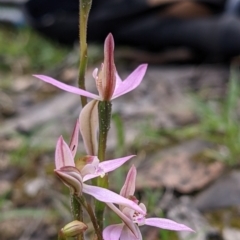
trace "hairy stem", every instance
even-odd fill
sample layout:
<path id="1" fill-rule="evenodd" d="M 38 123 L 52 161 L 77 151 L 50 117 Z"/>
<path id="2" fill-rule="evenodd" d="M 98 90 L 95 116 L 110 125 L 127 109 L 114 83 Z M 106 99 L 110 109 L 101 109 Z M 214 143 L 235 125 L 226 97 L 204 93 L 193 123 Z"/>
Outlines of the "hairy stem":
<path id="1" fill-rule="evenodd" d="M 85 208 L 89 215 L 92 223 L 95 230 L 95 232 L 98 238 L 98 240 L 103 240 L 102 235 L 102 231 L 99 226 L 98 223 L 98 222 L 94 213 L 91 206 L 89 205 L 83 196 L 78 197 L 76 196 L 75 195 L 75 199 Z"/>
<path id="2" fill-rule="evenodd" d="M 74 220 L 77 220 L 83 222 L 83 212 L 82 207 L 78 200 L 76 199 L 74 195 L 71 194 L 71 209 L 73 216 Z M 84 240 L 84 236 L 83 233 L 81 234 L 77 237 L 77 240 Z"/>
<path id="3" fill-rule="evenodd" d="M 107 138 L 108 132 L 110 128 L 111 116 L 111 110 L 112 106 L 111 102 L 107 101 L 100 101 L 98 106 L 99 120 L 99 130 L 98 153 L 98 157 L 100 161 L 101 162 L 105 160 L 106 147 L 107 143 Z M 105 205 L 104 203 L 97 201 L 96 200 L 95 207 L 95 211 L 100 229 L 103 230 L 103 221 Z M 97 186 L 105 188 L 108 188 L 108 176 L 107 174 L 102 178 L 98 177 L 97 182 Z"/>
<path id="4" fill-rule="evenodd" d="M 79 0 L 79 32 L 80 54 L 79 72 L 78 81 L 78 87 L 85 90 L 85 75 L 87 64 L 88 57 L 87 54 L 87 23 L 90 10 L 92 2 L 92 0 Z M 74 218 L 75 219 L 83 222 L 83 218 L 82 207 L 79 202 L 74 198 L 76 197 L 71 196 L 71 207 Z M 87 103 L 87 98 L 82 96 L 81 97 L 81 102 L 83 108 Z M 80 234 L 77 239 L 78 240 L 84 240 L 84 235 Z"/>
<path id="5" fill-rule="evenodd" d="M 105 154 L 106 150 L 107 138 L 108 132 L 110 128 L 111 116 L 112 105 L 111 102 L 107 101 L 100 101 L 98 105 L 99 119 L 99 136 L 98 157 L 100 161 L 101 162 L 105 160 Z"/>

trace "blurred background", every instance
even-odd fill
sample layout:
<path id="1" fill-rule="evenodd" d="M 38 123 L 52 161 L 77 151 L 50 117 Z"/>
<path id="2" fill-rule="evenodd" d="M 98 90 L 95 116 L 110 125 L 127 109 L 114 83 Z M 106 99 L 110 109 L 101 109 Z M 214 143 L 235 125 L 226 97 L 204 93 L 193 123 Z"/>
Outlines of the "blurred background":
<path id="1" fill-rule="evenodd" d="M 167 217 L 187 225 L 196 230 L 196 234 L 191 235 L 141 227 L 145 239 L 152 240 L 240 240 L 240 173 L 239 169 L 240 143 L 239 115 L 240 111 L 239 99 L 240 93 L 239 79 L 240 51 L 240 1 L 233 0 L 93 0 L 88 26 L 89 54 L 88 68 L 86 78 L 87 89 L 96 92 L 95 82 L 92 76 L 93 68 L 100 67 L 103 59 L 103 42 L 109 31 L 113 34 L 115 41 L 115 61 L 119 75 L 123 79 L 141 63 L 149 63 L 148 71 L 139 88 L 113 102 L 112 124 L 109 135 L 107 159 L 133 154 L 137 155 L 130 164 L 134 163 L 138 170 L 137 197 L 147 205 L 149 216 Z M 69 85 L 77 85 L 79 57 L 78 36 L 78 0 L 0 0 L 0 240 L 56 239 L 57 231 L 72 219 L 70 212 L 68 191 L 54 175 L 54 150 L 57 139 L 61 134 L 69 142 L 72 131 L 81 109 L 79 97 L 62 91 L 33 77 L 32 74 L 44 74 L 60 80 Z M 110 184 L 112 189 L 118 192 L 122 185 L 129 166 L 125 166 L 114 174 L 110 174 Z M 77 157 L 85 155 L 82 139 L 80 139 Z M 110 213 L 106 223 L 114 223 L 119 221 L 115 215 Z M 89 233 L 93 229 L 89 223 Z"/>

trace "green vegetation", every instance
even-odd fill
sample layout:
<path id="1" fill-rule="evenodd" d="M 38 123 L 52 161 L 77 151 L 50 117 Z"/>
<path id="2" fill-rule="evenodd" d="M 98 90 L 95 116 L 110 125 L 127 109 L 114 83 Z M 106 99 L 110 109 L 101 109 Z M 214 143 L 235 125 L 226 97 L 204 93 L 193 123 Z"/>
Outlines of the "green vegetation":
<path id="1" fill-rule="evenodd" d="M 232 67 L 231 72 L 230 80 L 227 89 L 226 96 L 222 99 L 218 101 L 210 101 L 206 103 L 196 98 L 196 110 L 200 118 L 200 125 L 201 133 L 202 137 L 208 140 L 217 144 L 218 148 L 209 150 L 208 155 L 216 159 L 221 160 L 225 163 L 231 166 L 239 163 L 240 149 L 240 136 L 239 113 L 239 98 L 240 94 L 239 73 L 236 68 Z"/>
<path id="2" fill-rule="evenodd" d="M 60 63 L 64 59 L 67 54 L 69 50 L 68 48 L 61 46 L 46 39 L 35 32 L 27 28 L 21 29 L 19 30 L 8 27 L 0 26 L 0 70 L 20 72 L 22 73 L 32 71 L 36 71 L 46 69 L 50 69 Z"/>

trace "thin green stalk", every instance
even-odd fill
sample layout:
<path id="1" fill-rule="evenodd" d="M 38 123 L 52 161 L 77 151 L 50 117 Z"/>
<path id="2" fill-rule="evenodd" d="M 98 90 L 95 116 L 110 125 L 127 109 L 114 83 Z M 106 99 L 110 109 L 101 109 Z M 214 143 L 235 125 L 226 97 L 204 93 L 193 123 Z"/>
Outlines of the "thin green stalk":
<path id="1" fill-rule="evenodd" d="M 110 128 L 111 116 L 111 110 L 112 106 L 111 102 L 107 101 L 100 101 L 98 106 L 99 118 L 99 130 L 98 153 L 98 157 L 100 161 L 101 162 L 105 160 L 106 146 L 107 142 L 107 138 L 108 132 Z M 105 205 L 104 203 L 97 201 L 96 200 L 95 207 L 95 211 L 100 229 L 103 230 L 103 220 Z M 108 188 L 108 176 L 107 174 L 102 178 L 98 178 L 97 181 L 97 186 L 105 188 Z"/>
<path id="2" fill-rule="evenodd" d="M 79 197 L 75 196 L 75 199 L 85 208 L 89 215 L 92 223 L 95 230 L 95 232 L 98 238 L 98 240 L 103 240 L 102 235 L 102 231 L 99 226 L 95 215 L 92 209 L 92 208 L 87 202 L 83 196 Z"/>
<path id="3" fill-rule="evenodd" d="M 78 82 L 79 88 L 86 90 L 85 83 L 85 75 L 87 64 L 88 57 L 87 50 L 87 26 L 88 18 L 92 3 L 92 0 L 80 0 L 79 3 L 79 12 L 80 10 L 79 19 L 79 31 L 80 51 L 80 60 Z M 87 98 L 83 96 L 81 96 L 81 102 L 83 108 L 87 103 Z"/>
<path id="4" fill-rule="evenodd" d="M 85 89 L 85 75 L 87 64 L 88 57 L 87 54 L 87 26 L 88 18 L 92 3 L 92 0 L 79 0 L 79 33 L 80 53 L 79 74 L 78 78 L 78 82 L 79 88 L 86 90 Z M 83 222 L 83 218 L 82 207 L 78 201 L 72 196 L 71 197 L 71 207 L 74 218 L 75 219 Z M 81 97 L 81 102 L 83 108 L 87 103 L 87 98 L 82 96 Z M 80 234 L 77 239 L 78 240 L 84 240 L 84 235 Z"/>
<path id="5" fill-rule="evenodd" d="M 77 220 L 83 222 L 83 212 L 82 207 L 78 200 L 76 199 L 74 195 L 71 194 L 71 209 L 73 216 L 74 220 Z M 81 234 L 77 237 L 77 240 L 84 240 L 84 236 L 83 233 Z"/>

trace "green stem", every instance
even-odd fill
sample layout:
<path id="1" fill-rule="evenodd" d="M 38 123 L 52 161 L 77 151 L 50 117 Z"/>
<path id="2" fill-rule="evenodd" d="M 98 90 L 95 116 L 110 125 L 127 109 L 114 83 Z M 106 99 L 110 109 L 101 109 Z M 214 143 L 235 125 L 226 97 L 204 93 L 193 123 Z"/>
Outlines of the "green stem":
<path id="1" fill-rule="evenodd" d="M 87 26 L 88 18 L 92 3 L 92 0 L 80 0 L 79 3 L 79 12 L 80 10 L 79 19 L 79 31 L 80 51 L 80 60 L 78 82 L 79 88 L 83 89 L 84 90 L 86 89 L 85 84 L 85 75 L 87 64 L 88 57 L 87 50 Z M 81 100 L 82 106 L 83 108 L 87 103 L 87 98 L 83 96 L 81 96 Z"/>
<path id="2" fill-rule="evenodd" d="M 95 203 L 95 211 L 97 218 L 98 224 L 101 230 L 102 231 L 103 231 L 104 223 L 104 217 L 105 203 L 101 202 L 96 200 Z M 108 175 L 107 174 L 102 178 L 98 178 L 97 181 L 98 179 L 97 185 L 100 187 L 108 189 Z"/>
<path id="3" fill-rule="evenodd" d="M 112 106 L 111 102 L 107 101 L 100 101 L 98 106 L 99 120 L 99 130 L 98 153 L 98 157 L 100 161 L 101 162 L 105 160 L 106 146 L 107 142 L 107 138 L 108 132 L 110 128 L 111 116 L 111 110 Z M 103 221 L 105 205 L 104 203 L 97 201 L 96 200 L 95 207 L 95 211 L 100 229 L 103 230 Z M 97 186 L 105 188 L 108 188 L 108 176 L 107 174 L 102 178 L 98 178 L 97 181 Z"/>
<path id="4" fill-rule="evenodd" d="M 74 195 L 71 194 L 71 209 L 73 216 L 74 220 L 77 220 L 83 222 L 83 212 L 81 204 L 79 202 Z M 84 240 L 84 236 L 83 233 L 81 234 L 77 237 L 77 240 Z"/>
<path id="5" fill-rule="evenodd" d="M 98 238 L 98 240 L 103 240 L 102 235 L 102 231 L 99 226 L 98 223 L 98 222 L 94 213 L 92 209 L 91 205 L 89 205 L 83 196 L 79 197 L 75 196 L 76 200 L 85 208 L 89 215 L 92 223 L 95 230 L 95 232 Z"/>

